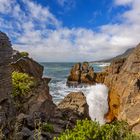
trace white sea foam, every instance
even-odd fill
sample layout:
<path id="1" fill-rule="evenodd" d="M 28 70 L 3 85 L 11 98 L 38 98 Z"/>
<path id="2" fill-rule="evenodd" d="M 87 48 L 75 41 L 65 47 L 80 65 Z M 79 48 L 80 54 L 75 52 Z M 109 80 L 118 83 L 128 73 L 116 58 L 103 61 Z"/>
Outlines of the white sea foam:
<path id="1" fill-rule="evenodd" d="M 86 97 L 87 102 L 89 106 L 89 114 L 91 118 L 93 121 L 95 120 L 99 122 L 100 124 L 104 124 L 105 122 L 104 116 L 108 111 L 108 89 L 105 85 L 101 84 L 97 84 L 92 86 L 87 86 L 79 87 L 75 88 L 69 87 L 66 86 L 66 78 L 65 80 L 56 82 L 57 83 L 50 83 L 50 92 L 53 97 L 54 102 L 57 104 L 66 96 L 71 92 L 83 92 Z"/>
<path id="2" fill-rule="evenodd" d="M 87 103 L 89 106 L 89 114 L 91 118 L 94 121 L 95 120 L 99 122 L 100 124 L 104 124 L 105 122 L 104 115 L 107 113 L 108 109 L 108 89 L 105 85 L 101 84 L 97 84 L 94 86 L 90 87 L 90 90 L 86 97 Z"/>

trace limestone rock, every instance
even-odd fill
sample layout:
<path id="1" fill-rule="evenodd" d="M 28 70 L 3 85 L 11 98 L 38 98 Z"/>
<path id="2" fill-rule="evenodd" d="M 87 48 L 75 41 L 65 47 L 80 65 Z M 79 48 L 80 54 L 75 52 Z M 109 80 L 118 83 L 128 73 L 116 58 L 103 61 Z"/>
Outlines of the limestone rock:
<path id="1" fill-rule="evenodd" d="M 88 115 L 88 106 L 86 102 L 86 98 L 82 92 L 73 92 L 69 94 L 62 100 L 63 101 L 59 103 L 58 108 L 63 109 L 67 109 L 72 110 L 80 114 L 82 114 L 87 117 Z"/>
<path id="2" fill-rule="evenodd" d="M 80 82 L 80 76 L 81 72 L 80 67 L 81 69 L 81 65 L 82 64 L 79 63 L 75 64 L 71 70 L 70 75 L 68 78 L 69 81 L 75 81 Z"/>
<path id="3" fill-rule="evenodd" d="M 86 62 L 82 63 L 83 64 L 79 63 L 75 64 L 73 68 L 72 68 L 69 76 L 67 81 L 67 85 L 70 86 L 77 86 L 79 84 L 93 84 L 95 83 L 94 78 L 94 69 L 91 67 L 90 67 L 88 62 Z"/>
<path id="4" fill-rule="evenodd" d="M 112 63 L 110 67 L 110 72 L 109 70 L 108 76 L 106 76 L 104 83 L 108 86 L 110 90 L 109 97 L 109 104 L 110 110 L 106 118 L 110 121 L 116 118 L 120 120 L 125 120 L 132 126 L 140 133 L 140 127 L 138 127 L 140 124 L 139 120 L 140 112 L 140 67 L 140 43 L 129 56 L 126 60 L 118 60 Z"/>
<path id="5" fill-rule="evenodd" d="M 104 70 L 104 71 L 99 73 L 95 73 L 93 67 L 88 64 L 90 63 L 86 62 L 81 63 L 83 64 L 78 63 L 74 65 L 74 66 L 71 70 L 70 74 L 67 80 L 67 85 L 70 86 L 77 86 L 81 84 L 82 86 L 83 84 L 94 85 L 96 83 L 104 83 L 105 78 L 108 74 L 109 72 L 107 71 L 111 71 L 115 69 L 113 67 L 112 70 L 109 66 L 110 69 Z M 117 65 L 121 66 L 121 62 Z"/>

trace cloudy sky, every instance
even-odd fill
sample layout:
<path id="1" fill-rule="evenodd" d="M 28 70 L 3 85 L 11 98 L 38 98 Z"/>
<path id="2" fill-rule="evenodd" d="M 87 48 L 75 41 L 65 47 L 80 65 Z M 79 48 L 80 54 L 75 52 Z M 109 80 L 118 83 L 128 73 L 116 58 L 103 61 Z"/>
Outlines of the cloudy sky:
<path id="1" fill-rule="evenodd" d="M 28 51 L 32 57 L 38 61 L 45 62 L 45 61 L 50 62 L 54 61 L 57 62 L 63 62 L 70 61 L 68 62 L 79 61 L 90 61 L 103 59 L 110 58 L 119 54 L 123 52 L 128 48 L 136 46 L 140 41 L 140 0 L 0 0 L 0 30 L 8 34 L 10 38 L 14 48 L 23 51 Z"/>

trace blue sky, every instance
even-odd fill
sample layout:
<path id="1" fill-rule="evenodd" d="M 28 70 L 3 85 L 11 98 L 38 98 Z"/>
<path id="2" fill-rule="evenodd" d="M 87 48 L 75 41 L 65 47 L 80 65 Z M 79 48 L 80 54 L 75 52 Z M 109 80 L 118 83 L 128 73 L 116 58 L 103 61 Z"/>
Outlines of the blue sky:
<path id="1" fill-rule="evenodd" d="M 11 40 L 14 49 L 17 49 L 21 51 L 28 51 L 32 57 L 38 61 L 57 61 L 62 62 L 67 61 L 71 62 L 76 61 L 90 61 L 110 58 L 119 54 L 123 52 L 128 48 L 136 46 L 140 40 L 140 11 L 139 7 L 140 3 L 140 0 L 0 0 L 0 30 L 7 33 Z"/>

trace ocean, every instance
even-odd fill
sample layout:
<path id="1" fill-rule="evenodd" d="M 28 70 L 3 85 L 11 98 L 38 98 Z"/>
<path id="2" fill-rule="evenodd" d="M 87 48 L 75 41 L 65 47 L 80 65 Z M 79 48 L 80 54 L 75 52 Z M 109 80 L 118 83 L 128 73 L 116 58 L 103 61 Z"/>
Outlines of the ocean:
<path id="1" fill-rule="evenodd" d="M 44 62 L 40 64 L 44 66 L 44 77 L 48 77 L 52 79 L 50 83 L 49 84 L 50 90 L 50 94 L 52 95 L 54 103 L 58 104 L 63 98 L 71 92 L 77 92 L 82 91 L 85 95 L 89 93 L 91 89 L 91 87 L 90 86 L 76 87 L 78 88 L 72 87 L 67 87 L 66 84 L 67 78 L 69 74 L 72 67 L 75 63 L 64 63 L 48 62 Z M 94 71 L 97 72 L 101 72 L 104 67 L 109 65 L 109 63 L 96 63 L 92 64 L 89 65 L 92 65 L 94 67 Z"/>

